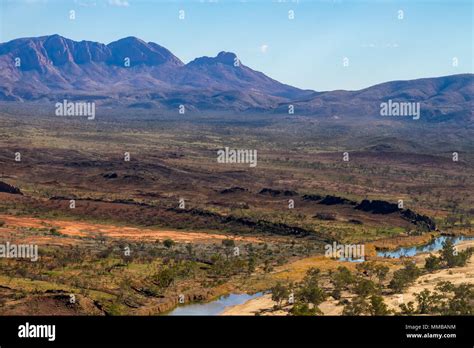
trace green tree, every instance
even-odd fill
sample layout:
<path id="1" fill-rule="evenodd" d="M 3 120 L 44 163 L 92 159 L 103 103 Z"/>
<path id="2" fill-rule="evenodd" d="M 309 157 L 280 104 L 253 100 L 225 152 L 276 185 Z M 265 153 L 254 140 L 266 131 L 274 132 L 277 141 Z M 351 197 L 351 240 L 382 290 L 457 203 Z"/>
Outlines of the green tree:
<path id="1" fill-rule="evenodd" d="M 370 298 L 370 314 L 376 316 L 381 316 L 390 314 L 390 312 L 388 309 L 386 304 L 385 304 L 382 296 L 373 294 Z"/>
<path id="2" fill-rule="evenodd" d="M 379 285 L 380 284 L 385 280 L 387 275 L 389 271 L 389 267 L 381 264 L 379 264 L 375 266 L 375 274 L 379 281 Z"/>
<path id="3" fill-rule="evenodd" d="M 427 289 L 425 289 L 419 293 L 415 294 L 415 297 L 418 303 L 418 308 L 417 313 L 420 314 L 427 314 L 432 313 L 436 303 L 437 297 L 432 295 L 430 291 Z"/>
<path id="4" fill-rule="evenodd" d="M 356 296 L 348 303 L 344 306 L 343 312 L 342 314 L 346 316 L 357 316 L 364 315 L 370 312 L 370 305 L 365 298 L 360 296 Z"/>
<path id="5" fill-rule="evenodd" d="M 372 281 L 367 279 L 359 278 L 355 283 L 353 290 L 358 295 L 365 298 L 366 297 L 377 292 L 377 288 L 376 284 Z"/>
<path id="6" fill-rule="evenodd" d="M 456 255 L 457 253 L 453 243 L 451 240 L 447 239 L 444 243 L 443 245 L 443 249 L 441 251 L 441 259 L 446 262 L 448 268 L 449 267 L 450 268 L 456 266 Z"/>
<path id="7" fill-rule="evenodd" d="M 277 308 L 281 308 L 283 301 L 289 297 L 289 289 L 280 282 L 278 282 L 275 286 L 271 288 L 272 298 L 273 301 L 277 302 Z"/>
<path id="8" fill-rule="evenodd" d="M 186 247 L 186 250 L 190 256 L 192 256 L 194 252 L 193 249 L 193 247 L 191 243 L 187 243 L 189 244 L 186 244 L 185 249 Z"/>
<path id="9" fill-rule="evenodd" d="M 420 271 L 413 262 L 407 261 L 402 269 L 395 271 L 392 279 L 389 284 L 389 286 L 394 292 L 399 293 L 405 288 L 413 283 L 420 274 Z"/>
<path id="10" fill-rule="evenodd" d="M 153 282 L 154 284 L 161 288 L 167 288 L 174 282 L 176 275 L 173 269 L 169 268 L 164 268 L 160 270 L 154 275 Z"/>
<path id="11" fill-rule="evenodd" d="M 435 256 L 430 254 L 430 256 L 425 259 L 425 269 L 429 271 L 432 271 L 437 270 L 441 268 L 441 259 Z"/>
<path id="12" fill-rule="evenodd" d="M 247 264 L 247 272 L 249 275 L 253 273 L 255 271 L 256 267 L 256 259 L 253 255 L 249 257 Z"/>
<path id="13" fill-rule="evenodd" d="M 305 303 L 296 303 L 292 308 L 290 311 L 291 314 L 295 316 L 313 316 L 319 314 L 319 313 L 316 307 L 310 308 L 309 304 Z"/>
<path id="14" fill-rule="evenodd" d="M 234 240 L 230 239 L 225 239 L 223 240 L 222 241 L 222 245 L 226 248 L 231 248 L 235 247 L 235 243 Z"/>
<path id="15" fill-rule="evenodd" d="M 330 280 L 333 286 L 333 290 L 331 294 L 334 299 L 340 299 L 341 293 L 343 290 L 347 290 L 354 281 L 354 277 L 347 267 L 339 266 L 336 271 L 330 273 Z"/>
<path id="16" fill-rule="evenodd" d="M 408 304 L 403 303 L 399 305 L 399 306 L 401 310 L 400 314 L 405 315 L 412 315 L 417 313 L 417 312 L 414 306 L 414 302 L 411 301 L 407 303 Z"/>

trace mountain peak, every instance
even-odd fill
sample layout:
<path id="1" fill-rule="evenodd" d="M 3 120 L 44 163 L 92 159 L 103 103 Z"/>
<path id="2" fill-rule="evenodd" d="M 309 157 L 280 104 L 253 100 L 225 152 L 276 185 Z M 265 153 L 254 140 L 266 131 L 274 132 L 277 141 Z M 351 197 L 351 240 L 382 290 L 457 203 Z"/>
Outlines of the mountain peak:
<path id="1" fill-rule="evenodd" d="M 65 38 L 59 35 L 55 34 L 47 37 L 43 43 L 43 46 L 46 51 L 48 57 L 53 63 L 56 66 L 62 65 L 69 62 L 73 62 L 74 60 L 73 53 L 74 55 L 74 46 L 73 41 Z"/>
<path id="2" fill-rule="evenodd" d="M 222 51 L 221 50 L 216 57 L 211 57 L 205 56 L 197 58 L 190 62 L 189 65 L 194 66 L 200 66 L 221 64 L 234 66 L 235 62 L 236 62 L 237 56 L 236 54 L 231 52 Z"/>
<path id="3" fill-rule="evenodd" d="M 64 37 L 59 34 L 50 34 L 52 35 L 47 35 L 42 37 L 47 39 L 51 38 L 55 38 L 68 39 Z"/>
<path id="4" fill-rule="evenodd" d="M 223 51 L 212 57 L 201 57 L 185 65 L 167 49 L 153 42 L 146 42 L 136 37 L 129 36 L 107 44 L 89 41 L 76 41 L 55 35 L 32 38 L 17 39 L 5 44 L 0 44 L 0 66 L 5 66 L 9 69 L 0 85 L 0 100 L 2 96 L 2 90 L 12 91 L 16 87 L 28 86 L 27 92 L 7 92 L 4 98 L 24 98 L 31 99 L 39 97 L 40 93 L 61 93 L 65 91 L 94 91 L 94 93 L 107 93 L 111 90 L 120 91 L 124 90 L 143 91 L 158 91 L 162 93 L 179 93 L 185 88 L 194 91 L 196 98 L 207 98 L 217 93 L 222 101 L 235 100 L 237 104 L 255 105 L 262 103 L 268 106 L 272 102 L 281 101 L 307 94 L 299 89 L 280 83 L 239 63 L 236 53 Z M 33 75 L 37 82 L 30 87 L 31 75 L 30 71 L 38 76 Z M 22 64 L 16 67 L 12 64 L 18 56 Z M 256 95 L 261 101 L 254 100 L 249 94 Z"/>
<path id="5" fill-rule="evenodd" d="M 134 36 L 127 36 L 129 37 L 122 38 L 115 41 L 109 44 L 108 46 L 115 44 L 119 44 L 136 45 L 141 45 L 146 46 L 147 44 L 146 42 Z"/>
<path id="6" fill-rule="evenodd" d="M 236 54 L 232 52 L 229 52 L 221 51 L 215 58 L 218 62 L 229 65 L 234 65 L 235 62 L 237 58 Z"/>
<path id="7" fill-rule="evenodd" d="M 54 66 L 61 66 L 66 64 L 75 65 L 90 63 L 104 63 L 108 65 L 113 65 L 129 67 L 140 65 L 154 66 L 164 64 L 169 64 L 175 66 L 185 65 L 167 49 L 155 43 L 151 42 L 147 43 L 140 39 L 132 36 L 121 39 L 106 45 L 101 43 L 90 41 L 75 41 L 64 37 L 58 34 L 38 37 L 22 38 L 0 44 L 0 55 L 9 55 L 12 57 L 19 57 L 22 63 L 21 70 L 35 70 L 43 72 Z M 125 65 L 128 61 L 130 65 Z"/>
<path id="8" fill-rule="evenodd" d="M 145 43 L 147 42 L 135 37 L 131 36 L 116 41 L 109 44 L 106 46 L 111 50 L 112 56 L 110 62 L 115 65 L 123 65 L 125 60 L 130 60 L 130 66 L 134 66 L 142 64 L 152 66 L 167 63 L 179 66 L 184 64 L 168 50 L 165 48 L 153 42 Z"/>

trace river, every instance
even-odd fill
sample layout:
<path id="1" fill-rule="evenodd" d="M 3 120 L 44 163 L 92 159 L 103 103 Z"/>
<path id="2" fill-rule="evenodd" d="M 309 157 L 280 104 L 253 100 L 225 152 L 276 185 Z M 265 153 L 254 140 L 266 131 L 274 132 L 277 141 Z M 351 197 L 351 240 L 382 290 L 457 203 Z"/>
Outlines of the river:
<path id="1" fill-rule="evenodd" d="M 262 296 L 264 292 L 260 292 L 252 295 L 246 294 L 233 294 L 225 295 L 220 297 L 216 300 L 209 302 L 205 303 L 201 303 L 191 304 L 183 306 L 177 307 L 168 314 L 173 316 L 186 315 L 207 315 L 205 316 L 214 315 L 219 315 L 228 307 L 245 303 L 249 300 Z"/>
<path id="2" fill-rule="evenodd" d="M 260 292 L 252 295 L 246 294 L 231 294 L 219 297 L 218 299 L 210 302 L 185 305 L 176 308 L 167 315 L 175 316 L 184 315 L 186 316 L 193 315 L 197 316 L 202 315 L 206 316 L 213 315 L 219 315 L 228 307 L 242 304 L 254 298 L 261 297 L 264 293 Z M 414 256 L 420 253 L 433 252 L 441 250 L 445 241 L 450 239 L 455 245 L 465 240 L 473 240 L 474 237 L 456 236 L 457 237 L 444 236 L 440 236 L 425 245 L 412 247 L 404 247 L 391 251 L 381 251 L 377 252 L 377 256 L 392 258 L 399 258 L 403 256 Z M 358 262 L 365 261 L 359 259 L 355 260 L 349 259 L 341 259 L 341 261 Z"/>
<path id="3" fill-rule="evenodd" d="M 390 258 L 411 257 L 421 253 L 435 252 L 441 250 L 445 241 L 449 239 L 455 245 L 465 240 L 473 240 L 474 237 L 456 236 L 457 237 L 445 236 L 439 236 L 432 241 L 424 245 L 411 247 L 402 247 L 398 249 L 391 251 L 378 251 L 377 256 L 385 257 Z"/>

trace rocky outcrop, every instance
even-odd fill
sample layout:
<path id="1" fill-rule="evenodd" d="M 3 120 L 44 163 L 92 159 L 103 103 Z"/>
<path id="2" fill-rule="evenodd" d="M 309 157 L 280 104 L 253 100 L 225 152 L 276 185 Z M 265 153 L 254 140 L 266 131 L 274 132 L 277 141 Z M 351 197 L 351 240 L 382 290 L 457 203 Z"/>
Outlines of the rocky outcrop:
<path id="1" fill-rule="evenodd" d="M 232 188 L 227 188 L 220 191 L 220 194 L 228 194 L 242 192 L 246 192 L 247 190 L 247 189 L 240 187 L 230 187 Z"/>
<path id="2" fill-rule="evenodd" d="M 323 199 L 323 196 L 315 194 L 310 194 L 306 195 L 303 195 L 303 200 L 308 201 L 319 201 Z"/>
<path id="3" fill-rule="evenodd" d="M 239 227 L 246 227 L 250 231 L 273 234 L 290 236 L 305 237 L 312 236 L 310 237 L 324 239 L 320 236 L 317 236 L 313 231 L 302 228 L 281 223 L 275 223 L 264 220 L 252 220 L 248 218 L 235 217 L 230 215 L 228 216 L 221 215 L 213 212 L 196 209 L 190 209 L 190 210 L 174 208 L 167 209 L 176 213 L 195 215 L 208 218 L 216 222 L 221 226 L 232 227 L 232 226 Z"/>
<path id="4" fill-rule="evenodd" d="M 319 202 L 320 204 L 329 205 L 345 204 L 354 205 L 357 203 L 353 201 L 345 198 L 339 197 L 337 196 L 327 195 Z"/>
<path id="5" fill-rule="evenodd" d="M 401 211 L 401 215 L 404 219 L 409 221 L 412 223 L 425 228 L 431 231 L 436 229 L 436 222 L 427 216 L 416 213 L 409 209 L 406 209 Z"/>
<path id="6" fill-rule="evenodd" d="M 399 211 L 398 205 L 394 203 L 386 202 L 388 201 L 376 200 L 371 201 L 369 200 L 363 200 L 362 202 L 355 207 L 355 209 L 361 210 L 366 212 L 370 212 L 376 214 L 388 214 Z"/>
<path id="7" fill-rule="evenodd" d="M 118 177 L 117 173 L 113 172 L 109 172 L 111 173 L 104 173 L 102 176 L 107 179 L 113 179 L 118 178 Z"/>
<path id="8" fill-rule="evenodd" d="M 16 187 L 1 181 L 0 182 L 0 192 L 3 192 L 13 194 L 18 194 L 23 195 L 19 188 Z"/>
<path id="9" fill-rule="evenodd" d="M 259 194 L 264 195 L 269 195 L 273 197 L 282 196 L 295 196 L 299 194 L 295 191 L 287 190 L 277 190 L 269 188 L 263 188 L 259 193 Z"/>
<path id="10" fill-rule="evenodd" d="M 364 200 L 354 208 L 360 210 L 367 212 L 370 212 L 374 214 L 386 214 L 399 213 L 402 218 L 414 224 L 424 228 L 427 230 L 435 230 L 436 226 L 435 221 L 428 217 L 429 216 L 419 214 L 409 209 L 403 209 L 399 208 L 397 204 L 381 200 Z"/>

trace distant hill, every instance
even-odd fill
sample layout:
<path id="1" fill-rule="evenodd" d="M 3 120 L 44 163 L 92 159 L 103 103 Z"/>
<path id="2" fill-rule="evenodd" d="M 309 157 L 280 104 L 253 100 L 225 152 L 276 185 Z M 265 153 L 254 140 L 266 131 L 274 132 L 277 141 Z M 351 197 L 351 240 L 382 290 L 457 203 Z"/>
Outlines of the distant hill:
<path id="1" fill-rule="evenodd" d="M 215 57 L 201 57 L 185 64 L 164 47 L 152 42 L 146 42 L 134 37 L 123 38 L 107 45 L 89 41 L 75 41 L 56 35 L 17 39 L 0 45 L 0 101 L 57 101 L 64 98 L 95 100 L 99 103 L 135 108 L 175 108 L 181 104 L 187 105 L 189 109 L 287 113 L 292 104 L 296 114 L 326 117 L 379 116 L 381 103 L 390 99 L 405 102 L 420 102 L 423 119 L 433 120 L 472 119 L 473 74 L 468 74 L 404 81 L 387 82 L 358 91 L 341 91 L 319 92 L 299 89 L 279 82 L 244 65 L 233 52 L 221 52 Z"/>
<path id="2" fill-rule="evenodd" d="M 279 105 L 279 110 L 283 112 L 291 103 L 299 113 L 320 116 L 342 117 L 361 116 L 380 116 L 380 104 L 389 100 L 401 102 L 420 102 L 421 119 L 431 121 L 448 120 L 452 119 L 473 120 L 474 74 L 461 74 L 449 76 L 402 81 L 393 81 L 380 84 L 356 91 L 344 91 L 314 92 L 311 96 Z"/>

